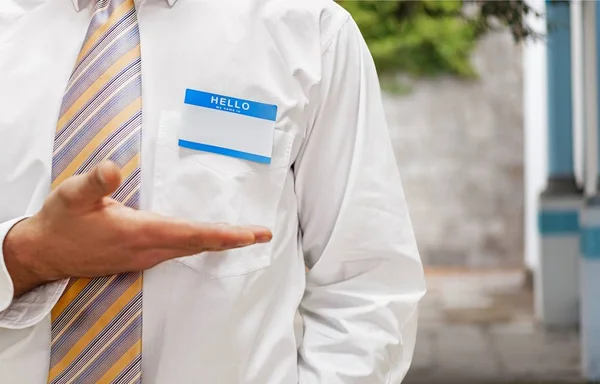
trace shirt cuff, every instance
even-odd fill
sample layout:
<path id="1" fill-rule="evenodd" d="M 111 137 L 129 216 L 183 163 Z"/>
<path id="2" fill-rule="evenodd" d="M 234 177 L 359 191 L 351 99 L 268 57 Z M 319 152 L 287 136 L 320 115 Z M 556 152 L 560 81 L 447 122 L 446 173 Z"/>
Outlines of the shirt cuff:
<path id="1" fill-rule="evenodd" d="M 62 294 L 68 282 L 68 279 L 54 282 L 38 287 L 13 300 L 14 290 L 13 282 L 7 270 L 2 251 L 3 246 L 0 246 L 0 328 L 13 329 L 20 329 L 30 327 L 42 321 L 50 312 Z M 14 225 L 28 216 L 24 216 L 12 220 L 0 223 L 0 245 L 2 245 L 7 234 Z"/>

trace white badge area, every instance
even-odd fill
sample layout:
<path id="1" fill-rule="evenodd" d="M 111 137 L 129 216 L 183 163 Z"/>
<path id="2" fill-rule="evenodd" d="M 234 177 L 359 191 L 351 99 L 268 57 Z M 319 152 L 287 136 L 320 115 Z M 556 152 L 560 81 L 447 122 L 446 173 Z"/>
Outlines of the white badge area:
<path id="1" fill-rule="evenodd" d="M 191 149 L 214 153 L 267 164 L 271 162 L 274 129 L 278 106 L 194 90 L 187 89 L 186 92 L 179 134 L 179 146 Z"/>

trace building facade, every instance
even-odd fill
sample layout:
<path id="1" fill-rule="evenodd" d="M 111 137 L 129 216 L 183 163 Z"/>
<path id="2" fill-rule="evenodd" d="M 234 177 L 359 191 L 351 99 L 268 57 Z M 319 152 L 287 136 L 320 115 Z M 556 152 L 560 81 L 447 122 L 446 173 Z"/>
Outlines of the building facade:
<path id="1" fill-rule="evenodd" d="M 525 73 L 536 77 L 536 65 L 538 70 L 537 80 L 542 86 L 537 89 L 531 86 L 532 80 L 525 87 L 525 95 L 526 133 L 527 146 L 526 179 L 528 198 L 539 192 L 537 199 L 531 197 L 528 212 L 537 212 L 537 228 L 532 225 L 532 214 L 527 216 L 527 261 L 534 274 L 536 316 L 546 327 L 579 327 L 581 331 L 582 375 L 589 380 L 600 380 L 600 301 L 597 297 L 600 292 L 600 195 L 598 185 L 600 178 L 598 98 L 599 65 L 600 7 L 596 1 L 567 1 L 547 0 L 545 4 L 546 36 L 543 49 L 526 46 Z M 534 98 L 537 93 L 547 104 L 543 107 Z M 544 73 L 545 83 L 540 82 L 539 72 Z M 540 110 L 545 110 L 545 119 L 540 116 Z M 539 157 L 545 153 L 545 160 Z M 545 56 L 540 60 L 540 52 Z"/>

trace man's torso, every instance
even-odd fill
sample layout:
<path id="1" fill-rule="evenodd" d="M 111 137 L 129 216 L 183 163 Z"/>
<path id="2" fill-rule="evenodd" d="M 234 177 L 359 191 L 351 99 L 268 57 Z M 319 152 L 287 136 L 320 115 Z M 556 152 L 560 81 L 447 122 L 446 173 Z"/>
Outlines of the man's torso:
<path id="1" fill-rule="evenodd" d="M 201 221 L 264 225 L 274 230 L 274 242 L 224 253 L 192 256 L 163 264 L 144 273 L 143 367 L 144 383 L 296 383 L 296 353 L 299 325 L 295 321 L 296 309 L 304 291 L 304 265 L 298 240 L 297 206 L 291 167 L 306 135 L 310 90 L 319 83 L 321 48 L 340 26 L 346 16 L 330 1 L 179 0 L 171 9 L 164 0 L 142 0 L 136 4 L 141 35 L 143 127 L 141 208 L 167 215 Z M 92 5 L 83 4 L 77 13 L 69 0 L 0 0 L 0 187 L 3 196 L 0 221 L 37 212 L 49 190 L 53 138 L 62 97 L 90 20 Z M 277 105 L 272 161 L 269 165 L 178 147 L 177 142 L 184 95 L 187 88 Z M 8 372 L 9 383 L 37 383 L 47 373 L 49 318 L 37 325 L 20 331 L 0 329 L 0 372 Z"/>

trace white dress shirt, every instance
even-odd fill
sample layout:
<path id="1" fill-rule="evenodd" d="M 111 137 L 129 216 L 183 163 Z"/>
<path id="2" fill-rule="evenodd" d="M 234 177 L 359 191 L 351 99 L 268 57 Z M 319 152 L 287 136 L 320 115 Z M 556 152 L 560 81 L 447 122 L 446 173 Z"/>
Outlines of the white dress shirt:
<path id="1" fill-rule="evenodd" d="M 401 383 L 411 361 L 415 340 L 418 302 L 425 292 L 423 272 L 385 122 L 377 76 L 372 59 L 353 19 L 331 0 L 136 0 L 141 35 L 143 104 L 142 181 L 141 209 L 199 221 L 264 225 L 274 230 L 273 242 L 233 251 L 191 256 L 164 263 L 144 273 L 143 320 L 143 383 L 277 384 L 288 383 Z M 39 211 L 50 189 L 52 145 L 62 97 L 90 20 L 93 6 L 85 0 L 0 0 L 0 244 L 15 221 Z M 271 164 L 261 164 L 217 154 L 181 149 L 176 145 L 185 89 L 188 88 L 278 105 Z M 44 285 L 14 300 L 12 283 L 0 252 L 0 381 L 4 384 L 45 384 L 49 361 L 50 311 L 62 292 L 65 281 Z"/>

